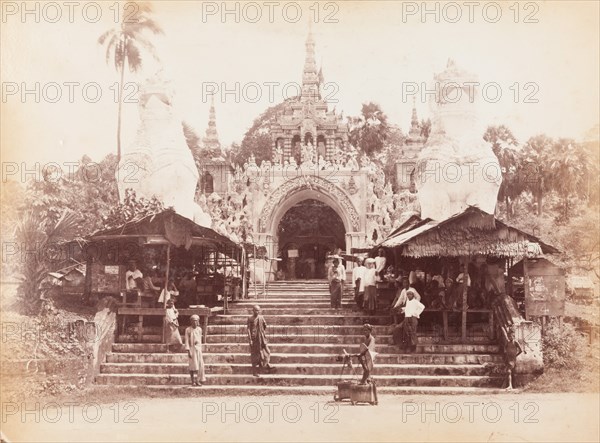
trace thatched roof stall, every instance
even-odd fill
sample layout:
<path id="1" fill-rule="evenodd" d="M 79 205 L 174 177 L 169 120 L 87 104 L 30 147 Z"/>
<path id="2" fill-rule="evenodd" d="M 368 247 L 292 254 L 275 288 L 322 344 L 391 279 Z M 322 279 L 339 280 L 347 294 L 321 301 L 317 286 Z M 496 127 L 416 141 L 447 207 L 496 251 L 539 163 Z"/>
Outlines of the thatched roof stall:
<path id="1" fill-rule="evenodd" d="M 169 209 L 159 213 L 138 218 L 120 226 L 99 231 L 85 238 L 80 244 L 84 255 L 89 263 L 94 263 L 94 268 L 86 283 L 86 293 L 119 293 L 123 291 L 125 267 L 129 260 L 137 260 L 149 254 L 157 261 L 164 262 L 166 270 L 165 285 L 169 278 L 169 267 L 180 262 L 192 262 L 197 259 L 210 256 L 214 267 L 227 267 L 234 263 L 245 267 L 245 253 L 242 246 L 209 228 L 201 226 Z"/>
<path id="2" fill-rule="evenodd" d="M 456 261 L 468 271 L 471 259 L 475 258 L 507 260 L 510 267 L 515 259 L 525 259 L 545 254 L 558 253 L 557 249 L 543 242 L 538 238 L 502 222 L 493 216 L 475 207 L 469 207 L 462 212 L 444 220 L 421 219 L 416 216 L 410 218 L 394 231 L 382 242 L 373 248 L 373 252 L 382 247 L 393 249 L 396 264 L 404 257 L 408 260 L 433 258 L 443 262 Z M 465 284 L 462 287 L 462 339 L 466 341 L 467 333 L 467 294 L 469 285 Z M 492 330 L 493 316 L 490 312 L 490 330 Z M 511 277 L 509 272 L 509 286 Z M 513 290 L 509 287 L 509 293 Z"/>
<path id="3" fill-rule="evenodd" d="M 482 255 L 507 258 L 519 258 L 549 253 L 558 253 L 557 249 L 543 242 L 536 237 L 504 223 L 475 207 L 469 207 L 463 212 L 442 221 L 436 221 L 429 219 L 421 220 L 413 216 L 376 247 L 398 248 L 399 255 L 413 258 L 428 257 L 460 257 L 478 255 Z"/>

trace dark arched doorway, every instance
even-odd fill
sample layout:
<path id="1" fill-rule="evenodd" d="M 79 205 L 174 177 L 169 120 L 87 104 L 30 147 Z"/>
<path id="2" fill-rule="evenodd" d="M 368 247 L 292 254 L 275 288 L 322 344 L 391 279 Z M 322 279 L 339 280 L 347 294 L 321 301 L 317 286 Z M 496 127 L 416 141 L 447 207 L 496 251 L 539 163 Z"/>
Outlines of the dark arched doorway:
<path id="1" fill-rule="evenodd" d="M 302 279 L 325 278 L 325 260 L 327 253 L 339 248 L 345 251 L 345 228 L 342 220 L 335 210 L 323 202 L 312 199 L 307 199 L 301 201 L 289 209 L 282 218 L 279 224 L 277 233 L 282 261 L 279 267 L 285 279 Z"/>

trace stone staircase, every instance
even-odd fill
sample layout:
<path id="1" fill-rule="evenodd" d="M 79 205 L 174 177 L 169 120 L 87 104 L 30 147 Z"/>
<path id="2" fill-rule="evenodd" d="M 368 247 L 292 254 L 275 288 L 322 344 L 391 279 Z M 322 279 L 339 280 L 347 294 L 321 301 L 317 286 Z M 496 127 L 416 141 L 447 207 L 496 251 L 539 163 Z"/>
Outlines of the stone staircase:
<path id="1" fill-rule="evenodd" d="M 259 298 L 230 303 L 228 314 L 211 317 L 204 352 L 204 358 L 208 380 L 202 391 L 253 393 L 305 393 L 334 392 L 336 382 L 340 379 L 341 364 L 334 358 L 345 350 L 355 354 L 362 339 L 362 324 L 367 322 L 374 325 L 377 355 L 374 375 L 380 392 L 437 392 L 444 393 L 477 392 L 486 393 L 495 391 L 503 382 L 494 369 L 503 364 L 497 343 L 490 342 L 483 330 L 480 335 L 472 334 L 468 344 L 445 342 L 433 331 L 420 332 L 417 353 L 403 354 L 393 345 L 389 316 L 383 312 L 376 315 L 365 315 L 356 309 L 350 291 L 344 294 L 341 310 L 330 309 L 327 282 L 320 280 L 270 283 L 266 295 L 257 290 Z M 188 386 L 187 356 L 183 353 L 167 353 L 165 345 L 160 344 L 160 327 L 145 327 L 141 344 L 134 335 L 120 336 L 102 366 L 96 383 L 115 385 Z M 267 331 L 271 352 L 271 364 L 277 368 L 276 373 L 262 375 L 259 379 L 252 376 L 246 330 L 246 321 L 253 305 L 259 303 L 268 325 Z M 346 369 L 344 378 L 359 378 L 363 371 L 356 362 L 354 374 Z M 251 287 L 250 296 L 254 298 L 255 292 Z"/>

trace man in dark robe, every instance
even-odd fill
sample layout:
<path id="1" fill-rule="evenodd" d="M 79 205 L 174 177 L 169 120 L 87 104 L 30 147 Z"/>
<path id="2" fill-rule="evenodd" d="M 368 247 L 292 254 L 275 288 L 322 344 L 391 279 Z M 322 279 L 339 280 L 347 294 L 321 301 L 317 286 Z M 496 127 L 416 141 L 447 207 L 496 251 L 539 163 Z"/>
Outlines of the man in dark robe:
<path id="1" fill-rule="evenodd" d="M 265 319 L 261 314 L 261 310 L 260 306 L 256 305 L 253 308 L 253 315 L 248 318 L 247 327 L 253 371 L 254 376 L 259 377 L 259 372 L 266 370 L 270 372 L 274 369 L 269 365 L 270 353 L 266 337 L 266 331 L 267 325 Z"/>

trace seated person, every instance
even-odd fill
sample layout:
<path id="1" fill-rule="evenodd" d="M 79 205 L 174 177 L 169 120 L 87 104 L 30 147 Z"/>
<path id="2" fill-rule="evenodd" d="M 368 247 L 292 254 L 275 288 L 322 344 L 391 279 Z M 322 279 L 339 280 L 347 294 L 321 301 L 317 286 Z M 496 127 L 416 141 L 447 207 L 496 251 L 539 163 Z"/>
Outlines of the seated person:
<path id="1" fill-rule="evenodd" d="M 429 280 L 425 288 L 423 296 L 422 301 L 425 306 L 430 306 L 438 296 L 440 289 L 437 280 L 432 280 L 429 274 L 427 276 Z"/>
<path id="2" fill-rule="evenodd" d="M 179 292 L 176 287 L 174 281 L 174 279 L 169 279 L 169 282 L 167 288 L 167 296 L 165 297 L 165 293 L 165 289 L 163 288 L 160 293 L 160 298 L 159 296 L 158 303 L 159 307 L 163 307 L 162 306 L 165 301 L 165 298 L 166 298 L 167 301 L 173 298 L 175 302 L 177 300 L 175 299 L 179 296 Z"/>
<path id="3" fill-rule="evenodd" d="M 436 297 L 431 303 L 430 307 L 432 308 L 430 309 L 443 310 L 447 310 L 448 308 L 446 302 L 446 292 L 445 288 L 441 287 L 443 288 L 438 288 L 437 292 Z"/>
<path id="4" fill-rule="evenodd" d="M 143 274 L 138 268 L 136 261 L 133 260 L 128 263 L 128 269 L 125 274 L 125 278 L 126 290 L 130 291 L 142 288 L 142 282 Z"/>
<path id="5" fill-rule="evenodd" d="M 142 300 L 142 305 L 146 307 L 154 307 L 161 289 L 160 287 L 154 285 L 152 277 L 150 275 L 146 275 L 142 280 L 142 288 L 141 292 Z"/>
<path id="6" fill-rule="evenodd" d="M 459 293 L 458 289 L 460 286 L 455 284 L 453 280 L 448 277 L 445 281 L 445 303 L 447 309 L 457 309 L 458 305 L 458 301 Z M 460 297 L 462 298 L 462 293 L 460 293 Z"/>

